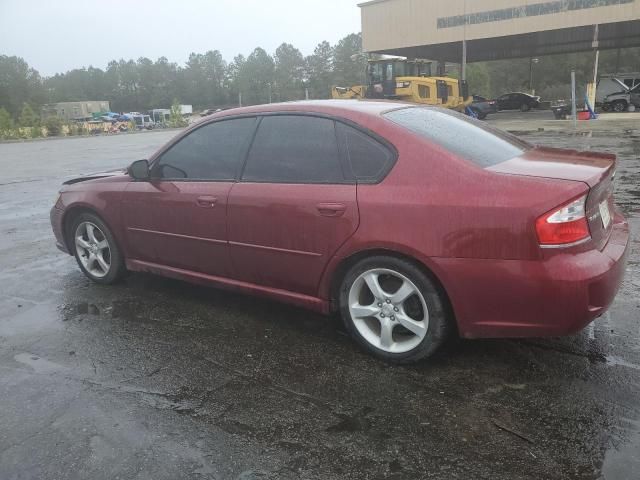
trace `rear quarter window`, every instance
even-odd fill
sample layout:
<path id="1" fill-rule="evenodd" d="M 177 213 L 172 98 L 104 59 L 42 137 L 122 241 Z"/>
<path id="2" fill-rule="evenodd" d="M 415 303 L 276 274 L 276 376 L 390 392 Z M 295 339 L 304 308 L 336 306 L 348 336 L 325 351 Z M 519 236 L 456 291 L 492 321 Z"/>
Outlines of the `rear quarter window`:
<path id="1" fill-rule="evenodd" d="M 456 112 L 430 107 L 409 107 L 388 112 L 383 115 L 387 119 L 402 126 L 420 136 L 441 146 L 451 152 L 482 167 L 488 167 L 521 155 L 532 146 L 514 136 Z"/>
<path id="2" fill-rule="evenodd" d="M 344 145 L 348 160 L 349 167 L 352 175 L 358 183 L 376 183 L 382 180 L 393 164 L 396 155 L 388 148 L 370 136 L 350 126 L 337 122 L 336 124 L 338 135 Z"/>

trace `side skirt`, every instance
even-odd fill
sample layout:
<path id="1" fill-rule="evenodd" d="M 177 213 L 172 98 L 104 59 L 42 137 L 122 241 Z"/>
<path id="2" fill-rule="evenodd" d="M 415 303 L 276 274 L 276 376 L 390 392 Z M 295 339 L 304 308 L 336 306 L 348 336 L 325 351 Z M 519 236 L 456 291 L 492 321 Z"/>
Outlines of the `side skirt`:
<path id="1" fill-rule="evenodd" d="M 308 309 L 325 315 L 329 313 L 330 309 L 329 301 L 315 297 L 274 288 L 266 287 L 246 282 L 206 274 L 178 268 L 137 260 L 126 259 L 127 270 L 151 273 L 197 284 L 233 291 L 275 300 Z"/>

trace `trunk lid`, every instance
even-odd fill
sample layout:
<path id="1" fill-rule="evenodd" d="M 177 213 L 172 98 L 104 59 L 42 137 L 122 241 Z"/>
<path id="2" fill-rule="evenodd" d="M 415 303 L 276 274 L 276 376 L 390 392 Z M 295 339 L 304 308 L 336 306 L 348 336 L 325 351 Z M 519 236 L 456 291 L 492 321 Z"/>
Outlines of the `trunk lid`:
<path id="1" fill-rule="evenodd" d="M 534 148 L 527 151 L 522 155 L 487 168 L 487 170 L 498 173 L 583 182 L 589 186 L 589 191 L 586 204 L 586 214 L 592 238 L 596 247 L 601 250 L 606 244 L 612 229 L 614 212 L 613 183 L 615 172 L 616 156 L 611 154 L 549 148 Z"/>
<path id="2" fill-rule="evenodd" d="M 579 181 L 583 182 L 591 187 L 595 186 L 612 173 L 615 165 L 615 155 L 610 154 L 538 147 L 528 150 L 522 155 L 487 168 L 487 170 L 499 173 Z"/>

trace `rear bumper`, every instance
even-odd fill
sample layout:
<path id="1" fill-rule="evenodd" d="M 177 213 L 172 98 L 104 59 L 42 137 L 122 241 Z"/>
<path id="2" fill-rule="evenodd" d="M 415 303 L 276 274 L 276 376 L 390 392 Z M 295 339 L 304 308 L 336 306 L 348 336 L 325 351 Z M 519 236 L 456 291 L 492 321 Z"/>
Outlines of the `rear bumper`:
<path id="1" fill-rule="evenodd" d="M 451 300 L 461 336 L 469 338 L 492 337 L 525 337 L 566 335 L 579 331 L 605 312 L 613 301 L 624 276 L 629 248 L 629 226 L 620 214 L 616 213 L 611 237 L 602 251 L 594 250 L 578 253 L 558 253 L 546 259 L 534 261 L 504 260 L 444 259 L 437 260 L 440 271 L 446 273 L 443 281 Z"/>
<path id="2" fill-rule="evenodd" d="M 50 220 L 52 228 L 56 241 L 56 245 L 62 252 L 70 254 L 65 242 L 64 236 L 63 219 L 63 210 L 58 208 L 55 205 L 50 212 Z"/>

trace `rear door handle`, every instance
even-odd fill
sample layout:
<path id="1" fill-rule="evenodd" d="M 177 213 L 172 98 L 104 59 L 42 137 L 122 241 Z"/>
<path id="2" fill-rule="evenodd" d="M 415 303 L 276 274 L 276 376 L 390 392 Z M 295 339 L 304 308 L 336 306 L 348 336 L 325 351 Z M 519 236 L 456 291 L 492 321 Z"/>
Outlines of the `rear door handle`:
<path id="1" fill-rule="evenodd" d="M 217 201 L 217 197 L 211 196 L 199 196 L 196 200 L 197 205 L 204 208 L 210 208 L 214 207 Z"/>
<path id="2" fill-rule="evenodd" d="M 316 207 L 320 215 L 330 217 L 337 217 L 341 216 L 345 213 L 346 209 L 346 205 L 339 203 L 319 203 Z"/>

